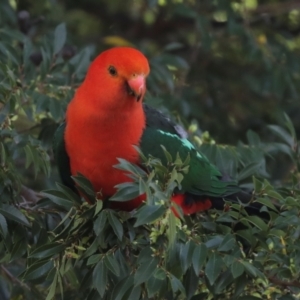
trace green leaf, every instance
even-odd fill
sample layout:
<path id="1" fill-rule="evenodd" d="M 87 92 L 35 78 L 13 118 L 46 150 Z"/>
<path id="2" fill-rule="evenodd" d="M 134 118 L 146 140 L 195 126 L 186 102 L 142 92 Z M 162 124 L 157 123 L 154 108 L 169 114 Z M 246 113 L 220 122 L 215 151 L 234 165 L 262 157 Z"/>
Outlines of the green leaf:
<path id="1" fill-rule="evenodd" d="M 279 193 L 274 190 L 267 190 L 266 192 L 265 190 L 265 195 L 266 193 L 269 197 L 274 198 L 279 200 L 283 200 L 283 198 Z"/>
<path id="2" fill-rule="evenodd" d="M 29 257 L 36 258 L 41 258 L 52 257 L 52 256 L 60 254 L 61 252 L 65 250 L 66 246 L 62 244 L 55 243 L 52 243 L 44 245 L 40 247 L 39 247 L 30 253 Z"/>
<path id="3" fill-rule="evenodd" d="M 230 285 L 234 282 L 234 280 L 231 274 L 230 270 L 226 269 L 225 271 L 221 272 L 221 273 L 216 282 L 214 285 L 214 290 L 215 294 L 219 294 L 222 290 L 223 291 Z"/>
<path id="4" fill-rule="evenodd" d="M 78 194 L 77 194 L 72 190 L 68 187 L 62 184 L 58 183 L 56 183 L 57 188 L 66 196 L 66 199 L 68 199 L 74 203 L 75 206 L 77 204 L 80 205 L 82 204 L 82 202 Z"/>
<path id="5" fill-rule="evenodd" d="M 217 226 L 216 222 L 203 222 L 200 224 L 204 227 L 203 228 L 207 229 L 212 232 L 215 232 L 216 230 L 216 226 Z"/>
<path id="6" fill-rule="evenodd" d="M 23 42 L 25 36 L 24 35 L 20 30 L 9 28 L 3 28 L 5 27 L 1 28 L 1 33 L 2 33 L 10 37 L 10 38 L 18 40 L 19 42 Z M 6 11 L 7 13 L 7 10 Z"/>
<path id="7" fill-rule="evenodd" d="M 29 57 L 30 59 L 30 55 L 32 51 L 32 45 L 30 39 L 26 37 L 23 41 L 23 60 L 25 68 L 27 68 L 30 62 Z"/>
<path id="8" fill-rule="evenodd" d="M 166 284 L 166 281 L 164 280 L 162 280 L 153 276 L 151 276 L 146 282 L 146 286 L 149 299 L 150 298 L 152 298 L 156 293 L 160 291 L 162 287 Z"/>
<path id="9" fill-rule="evenodd" d="M 96 254 L 92 255 L 88 258 L 87 263 L 87 265 L 93 265 L 97 263 L 102 259 L 103 255 L 101 254 Z"/>
<path id="10" fill-rule="evenodd" d="M 98 215 L 101 210 L 102 210 L 103 206 L 103 201 L 100 201 L 100 200 L 96 202 L 96 205 L 95 212 L 94 216 Z"/>
<path id="11" fill-rule="evenodd" d="M 176 229 L 176 216 L 172 213 L 170 213 L 168 219 L 169 231 L 168 229 L 167 235 L 168 233 L 169 247 L 173 247 L 175 243 L 177 234 Z"/>
<path id="12" fill-rule="evenodd" d="M 96 238 L 83 254 L 81 257 L 83 259 L 84 259 L 94 254 L 98 249 L 98 245 L 99 243 L 98 238 Z"/>
<path id="13" fill-rule="evenodd" d="M 121 300 L 126 292 L 131 288 L 132 288 L 133 284 L 133 275 L 129 275 L 129 276 L 123 279 L 119 282 L 115 286 L 113 290 L 111 299 L 117 300 Z"/>
<path id="14" fill-rule="evenodd" d="M 107 213 L 104 209 L 98 216 L 95 222 L 94 223 L 93 227 L 94 231 L 97 236 L 101 234 L 104 229 L 105 226 L 107 221 Z"/>
<path id="15" fill-rule="evenodd" d="M 231 272 L 234 278 L 235 279 L 240 276 L 244 273 L 244 268 L 243 264 L 238 261 L 234 261 L 231 266 Z"/>
<path id="16" fill-rule="evenodd" d="M 185 294 L 185 289 L 183 285 L 180 280 L 173 275 L 171 275 L 169 279 L 170 279 L 171 287 L 174 294 L 179 290 L 183 295 L 184 297 L 186 293 Z"/>
<path id="17" fill-rule="evenodd" d="M 145 262 L 146 261 L 148 261 L 150 256 L 152 256 L 153 253 L 151 249 L 150 245 L 145 247 L 140 251 L 137 261 L 137 264 L 141 264 Z"/>
<path id="18" fill-rule="evenodd" d="M 75 75 L 76 73 L 77 78 L 81 79 L 84 78 L 85 74 L 90 63 L 91 52 L 89 48 L 84 48 L 83 50 L 73 57 L 70 61 L 70 63 L 74 65 L 76 68 L 74 72 Z"/>
<path id="19" fill-rule="evenodd" d="M 180 261 L 183 272 L 185 273 L 187 269 L 190 265 L 192 260 L 193 253 L 195 246 L 191 241 L 186 242 L 188 243 L 182 244 L 181 243 L 180 248 L 179 257 Z"/>
<path id="20" fill-rule="evenodd" d="M 164 280 L 166 277 L 166 271 L 160 268 L 158 269 L 156 269 L 153 275 L 154 277 L 160 280 Z"/>
<path id="21" fill-rule="evenodd" d="M 242 218 L 245 219 L 250 222 L 255 226 L 261 230 L 263 231 L 267 231 L 268 230 L 268 226 L 267 225 L 262 219 L 257 216 L 249 216 L 246 218 Z"/>
<path id="22" fill-rule="evenodd" d="M 116 193 L 108 200 L 112 201 L 125 202 L 129 200 L 131 200 L 139 196 L 140 194 L 140 192 L 139 185 L 135 183 L 124 183 L 116 186 L 117 190 L 118 189 Z"/>
<path id="23" fill-rule="evenodd" d="M 182 43 L 176 42 L 172 42 L 168 44 L 164 47 L 164 51 L 169 51 L 178 50 L 184 48 L 184 45 Z"/>
<path id="24" fill-rule="evenodd" d="M 134 285 L 136 286 L 147 281 L 153 273 L 155 269 L 156 269 L 159 262 L 159 259 L 156 257 L 152 258 L 140 265 L 136 272 L 134 276 Z"/>
<path id="25" fill-rule="evenodd" d="M 0 213 L 6 218 L 26 226 L 30 227 L 30 225 L 28 221 L 24 215 L 22 214 L 20 210 L 19 210 L 15 207 L 11 205 L 5 204 L 1 204 L 0 207 Z"/>
<path id="26" fill-rule="evenodd" d="M 56 288 L 58 280 L 58 275 L 59 277 L 58 273 L 59 271 L 57 270 L 55 274 L 54 278 L 49 289 L 48 296 L 47 294 L 46 300 L 50 300 L 54 299 L 55 294 L 56 292 Z"/>
<path id="27" fill-rule="evenodd" d="M 5 217 L 1 214 L 0 215 L 0 229 L 3 235 L 3 237 L 6 237 L 7 233 L 8 233 L 7 224 Z"/>
<path id="28" fill-rule="evenodd" d="M 142 290 L 141 286 L 140 285 L 138 286 L 134 286 L 132 289 L 130 294 L 127 299 L 140 299 L 140 297 Z"/>
<path id="29" fill-rule="evenodd" d="M 39 261 L 36 263 L 30 266 L 26 271 L 23 277 L 26 280 L 31 280 L 40 278 L 48 273 L 54 266 L 53 261 L 49 261 L 47 258 L 47 260 Z"/>
<path id="30" fill-rule="evenodd" d="M 59 120 L 63 115 L 63 111 L 60 102 L 56 99 L 51 98 L 50 101 L 49 106 L 49 110 L 52 116 L 55 120 Z"/>
<path id="31" fill-rule="evenodd" d="M 254 266 L 249 263 L 245 261 L 241 261 L 241 263 L 245 268 L 248 273 L 254 277 L 256 277 L 258 275 L 258 271 Z"/>
<path id="32" fill-rule="evenodd" d="M 63 288 L 62 276 L 59 272 L 58 274 L 58 280 L 60 291 L 60 295 L 64 295 Z"/>
<path id="33" fill-rule="evenodd" d="M 83 190 L 86 194 L 93 198 L 95 198 L 95 193 L 93 187 L 91 183 L 86 177 L 79 173 L 75 176 L 71 176 L 71 177 Z"/>
<path id="34" fill-rule="evenodd" d="M 295 128 L 292 121 L 289 116 L 285 113 L 284 112 L 284 117 L 286 122 L 285 123 L 286 127 L 290 130 L 289 131 L 294 139 L 296 140 L 297 137 L 296 134 Z"/>
<path id="35" fill-rule="evenodd" d="M 259 137 L 258 134 L 251 130 L 248 130 L 247 133 L 247 138 L 250 145 L 255 146 L 259 146 L 261 142 Z"/>
<path id="36" fill-rule="evenodd" d="M 126 160 L 121 158 L 117 158 L 117 159 L 119 162 L 119 164 L 113 166 L 116 168 L 124 171 L 128 171 L 128 173 L 130 173 L 138 175 L 139 177 L 142 176 L 142 177 L 147 176 L 147 173 L 142 168 L 137 165 L 131 163 Z"/>
<path id="37" fill-rule="evenodd" d="M 242 238 L 249 242 L 250 245 L 253 246 L 255 245 L 257 240 L 250 230 L 248 229 L 244 229 L 246 230 L 239 230 L 235 233 L 238 235 Z"/>
<path id="38" fill-rule="evenodd" d="M 0 154 L 1 164 L 2 164 L 4 165 L 6 161 L 6 155 L 7 157 L 6 152 L 6 151 L 5 147 L 3 143 L 0 143 L 1 147 L 1 156 Z M 2 121 L 1 122 L 2 124 Z"/>
<path id="39" fill-rule="evenodd" d="M 11 258 L 9 258 L 13 261 L 19 258 L 25 254 L 27 250 L 26 247 L 23 246 L 26 245 L 26 241 L 24 237 L 23 237 L 14 242 L 13 247 L 10 254 L 11 254 Z"/>
<path id="40" fill-rule="evenodd" d="M 244 274 L 235 279 L 235 286 L 234 297 L 235 297 L 239 299 L 238 295 L 239 296 L 243 293 L 244 293 L 246 285 L 249 283 L 249 279 L 248 275 L 244 273 Z"/>
<path id="41" fill-rule="evenodd" d="M 105 264 L 110 271 L 117 276 L 120 276 L 120 268 L 118 262 L 115 257 L 111 254 L 105 256 L 104 261 Z"/>
<path id="42" fill-rule="evenodd" d="M 61 23 L 55 28 L 54 37 L 54 55 L 58 53 L 63 47 L 66 41 L 67 34 L 66 27 L 65 23 Z"/>
<path id="43" fill-rule="evenodd" d="M 257 193 L 261 191 L 263 184 L 261 181 L 254 177 L 253 176 L 253 181 L 255 193 L 256 191 Z"/>
<path id="44" fill-rule="evenodd" d="M 205 244 L 208 249 L 215 248 L 217 248 L 223 241 L 223 237 L 218 235 L 216 236 L 215 236 L 211 239 L 206 242 Z"/>
<path id="45" fill-rule="evenodd" d="M 293 138 L 286 130 L 281 127 L 277 125 L 268 125 L 268 128 L 280 138 L 285 142 L 291 147 L 293 147 L 294 143 L 294 139 Z"/>
<path id="46" fill-rule="evenodd" d="M 116 217 L 113 211 L 109 211 L 108 214 L 108 220 L 119 240 L 121 241 L 123 237 L 123 228 L 121 223 Z"/>
<path id="47" fill-rule="evenodd" d="M 160 145 L 163 150 L 164 153 L 168 163 L 172 163 L 173 161 L 173 159 L 171 155 L 163 145 Z"/>
<path id="48" fill-rule="evenodd" d="M 54 203 L 64 208 L 68 211 L 74 206 L 74 203 L 68 199 L 68 197 L 62 191 L 56 190 L 47 190 L 42 192 L 42 195 L 48 198 Z"/>
<path id="49" fill-rule="evenodd" d="M 191 298 L 195 293 L 199 286 L 199 275 L 196 275 L 193 268 L 189 268 L 185 274 L 183 280 L 183 284 L 185 288 L 186 294 L 186 299 L 191 299 Z"/>
<path id="50" fill-rule="evenodd" d="M 135 214 L 134 216 L 138 218 L 137 219 L 134 225 L 134 227 L 137 227 L 145 224 L 149 224 L 154 221 L 160 217 L 165 213 L 166 209 L 164 206 L 160 205 L 145 205 L 139 209 Z"/>
<path id="51" fill-rule="evenodd" d="M 233 249 L 236 245 L 235 239 L 233 235 L 229 234 L 227 234 L 224 239 L 220 245 L 218 249 L 218 251 L 224 251 L 224 252 L 228 251 L 233 250 Z"/>
<path id="52" fill-rule="evenodd" d="M 147 188 L 147 183 L 141 178 L 139 178 L 139 195 L 141 195 L 145 193 L 147 193 L 148 187 Z"/>
<path id="53" fill-rule="evenodd" d="M 270 199 L 266 198 L 259 198 L 254 201 L 262 204 L 265 205 L 265 206 L 270 208 L 276 211 L 277 211 L 277 209 L 274 205 Z"/>
<path id="54" fill-rule="evenodd" d="M 223 261 L 220 255 L 215 252 L 213 252 L 211 256 L 209 258 L 205 268 L 205 273 L 211 285 L 213 285 L 216 280 L 222 271 Z"/>
<path id="55" fill-rule="evenodd" d="M 198 275 L 204 264 L 206 260 L 207 256 L 207 246 L 206 248 L 205 244 L 200 244 L 195 247 L 192 258 L 192 265 L 196 274 Z"/>
<path id="56" fill-rule="evenodd" d="M 101 261 L 99 261 L 93 271 L 93 284 L 99 293 L 101 297 L 103 297 L 105 293 L 107 282 L 107 268 L 102 259 Z"/>
<path id="57" fill-rule="evenodd" d="M 71 217 L 74 212 L 74 209 L 72 209 L 67 212 L 64 217 L 57 226 L 52 230 L 58 235 L 56 235 L 54 240 L 56 241 L 63 238 L 70 233 L 70 232 L 74 227 L 75 222 L 75 218 L 73 216 L 73 218 Z"/>
<path id="58" fill-rule="evenodd" d="M 258 171 L 260 164 L 258 163 L 250 163 L 242 169 L 240 173 L 238 175 L 238 181 L 241 181 L 253 175 Z"/>

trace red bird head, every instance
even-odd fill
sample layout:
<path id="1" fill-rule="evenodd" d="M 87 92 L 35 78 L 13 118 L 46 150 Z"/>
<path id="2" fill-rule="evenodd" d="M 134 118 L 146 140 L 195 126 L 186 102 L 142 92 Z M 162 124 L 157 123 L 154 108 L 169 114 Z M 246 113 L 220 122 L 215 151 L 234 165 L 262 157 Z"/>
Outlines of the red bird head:
<path id="1" fill-rule="evenodd" d="M 78 91 L 84 98 L 92 102 L 95 108 L 107 109 L 130 107 L 136 103 L 142 101 L 146 90 L 146 78 L 150 71 L 147 58 L 139 51 L 133 48 L 125 47 L 116 47 L 102 52 L 91 64 L 87 73 L 85 80 Z"/>

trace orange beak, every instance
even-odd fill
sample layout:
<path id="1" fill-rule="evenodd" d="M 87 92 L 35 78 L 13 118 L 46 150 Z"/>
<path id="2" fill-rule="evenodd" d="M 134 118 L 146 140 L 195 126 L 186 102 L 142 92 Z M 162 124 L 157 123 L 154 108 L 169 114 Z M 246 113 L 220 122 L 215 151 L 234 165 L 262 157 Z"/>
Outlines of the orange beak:
<path id="1" fill-rule="evenodd" d="M 143 75 L 138 75 L 131 78 L 131 79 L 127 81 L 128 86 L 128 90 L 129 94 L 130 95 L 135 97 L 137 101 L 141 100 L 141 99 L 144 94 L 146 89 L 145 76 Z"/>

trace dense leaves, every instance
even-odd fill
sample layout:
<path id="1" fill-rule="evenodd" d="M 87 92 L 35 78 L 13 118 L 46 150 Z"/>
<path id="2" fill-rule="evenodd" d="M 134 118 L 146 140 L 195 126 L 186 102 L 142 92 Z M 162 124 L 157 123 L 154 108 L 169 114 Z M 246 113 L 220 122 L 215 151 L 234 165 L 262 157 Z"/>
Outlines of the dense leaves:
<path id="1" fill-rule="evenodd" d="M 271 299 L 297 299 L 300 292 L 299 277 L 300 188 L 299 111 L 299 6 L 293 1 L 181 1 L 93 1 L 14 1 L 0 0 L 0 222 L 0 299 Z M 173 189 L 179 187 L 189 165 L 189 157 L 171 157 L 165 144 L 166 167 L 154 157 L 144 157 L 144 165 L 149 172 L 122 159 L 116 167 L 127 172 L 134 182 L 121 184 L 111 201 L 125 201 L 145 192 L 148 200 L 137 210 L 129 213 L 110 210 L 108 200 L 103 204 L 100 193 L 95 194 L 88 179 L 78 173 L 73 179 L 90 204 L 72 190 L 59 183 L 51 149 L 53 133 L 64 117 L 65 109 L 76 88 L 83 79 L 90 61 L 100 50 L 115 45 L 135 45 L 149 57 L 152 72 L 148 80 L 147 101 L 167 113 L 187 129 L 189 140 L 212 161 L 226 177 L 236 178 L 244 188 L 254 190 L 252 201 L 262 204 L 261 216 L 249 215 L 242 204 L 227 204 L 224 210 L 177 218 L 173 214 L 175 208 L 170 200 Z M 218 144 L 230 141 L 232 145 Z"/>

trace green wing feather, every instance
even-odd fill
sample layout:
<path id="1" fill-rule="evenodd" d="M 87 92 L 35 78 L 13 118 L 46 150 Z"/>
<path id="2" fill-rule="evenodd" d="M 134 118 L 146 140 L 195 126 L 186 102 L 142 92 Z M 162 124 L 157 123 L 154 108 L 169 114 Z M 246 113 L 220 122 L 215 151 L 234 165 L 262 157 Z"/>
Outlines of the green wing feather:
<path id="1" fill-rule="evenodd" d="M 175 124 L 170 121 L 167 127 L 161 122 L 159 122 L 163 115 L 155 115 L 156 121 L 153 121 L 153 113 L 147 114 L 147 110 L 145 110 L 147 120 L 152 119 L 152 120 L 147 122 L 147 126 L 144 131 L 141 139 L 140 146 L 142 151 L 146 156 L 150 155 L 160 159 L 164 165 L 168 163 L 161 145 L 163 145 L 172 156 L 174 160 L 178 152 L 183 161 L 190 154 L 190 164 L 188 173 L 185 175 L 181 184 L 183 192 L 186 192 L 197 195 L 204 195 L 214 197 L 226 196 L 240 191 L 240 189 L 235 181 L 222 181 L 222 175 L 218 169 L 212 164 L 209 161 L 205 156 L 195 149 L 193 145 L 186 139 L 181 137 L 174 128 L 170 130 L 170 124 Z"/>

